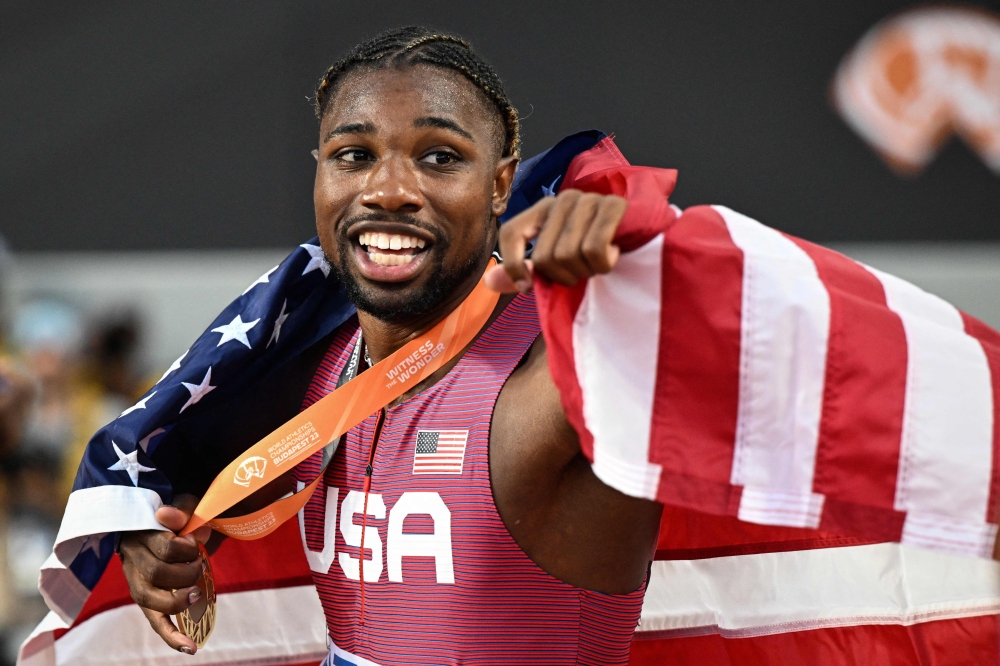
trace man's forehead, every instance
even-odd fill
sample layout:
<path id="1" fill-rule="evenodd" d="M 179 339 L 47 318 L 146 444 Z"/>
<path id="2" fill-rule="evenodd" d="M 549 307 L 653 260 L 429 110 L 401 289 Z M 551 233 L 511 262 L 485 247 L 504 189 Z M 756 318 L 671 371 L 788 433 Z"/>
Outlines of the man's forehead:
<path id="1" fill-rule="evenodd" d="M 401 69 L 365 70 L 349 73 L 339 84 L 321 124 L 323 134 L 346 123 L 367 123 L 376 131 L 380 121 L 392 118 L 415 120 L 428 117 L 453 118 L 470 132 L 491 131 L 489 127 L 480 128 L 482 121 L 489 119 L 490 110 L 486 108 L 478 90 L 460 74 L 439 68 L 418 65 Z"/>

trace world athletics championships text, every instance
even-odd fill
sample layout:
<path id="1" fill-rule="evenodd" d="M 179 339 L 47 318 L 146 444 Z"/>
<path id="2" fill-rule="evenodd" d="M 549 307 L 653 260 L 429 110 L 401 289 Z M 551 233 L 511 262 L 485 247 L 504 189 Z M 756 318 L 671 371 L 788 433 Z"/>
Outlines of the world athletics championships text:
<path id="1" fill-rule="evenodd" d="M 319 435 L 311 421 L 302 425 L 292 433 L 284 437 L 278 442 L 268 448 L 268 452 L 275 466 L 280 466 L 297 453 L 319 439 Z"/>

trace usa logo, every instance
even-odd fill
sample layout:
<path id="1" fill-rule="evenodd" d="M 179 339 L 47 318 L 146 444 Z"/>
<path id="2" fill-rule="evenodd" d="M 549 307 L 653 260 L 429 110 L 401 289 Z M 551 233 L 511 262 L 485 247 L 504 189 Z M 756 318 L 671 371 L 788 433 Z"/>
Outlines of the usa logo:
<path id="1" fill-rule="evenodd" d="M 244 460 L 237 469 L 234 476 L 234 483 L 248 488 L 253 477 L 263 478 L 267 462 L 263 457 L 253 456 Z"/>
<path id="2" fill-rule="evenodd" d="M 419 430 L 417 436 L 414 453 L 412 474 L 461 474 L 463 469 L 464 457 L 468 435 L 468 430 L 455 430 L 435 431 Z"/>

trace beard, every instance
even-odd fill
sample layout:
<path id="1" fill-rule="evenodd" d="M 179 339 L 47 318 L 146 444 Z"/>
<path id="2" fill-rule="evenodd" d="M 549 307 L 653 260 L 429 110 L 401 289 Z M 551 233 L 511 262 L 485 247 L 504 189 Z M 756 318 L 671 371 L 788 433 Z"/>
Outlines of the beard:
<path id="1" fill-rule="evenodd" d="M 436 229 L 428 226 L 409 216 L 392 216 L 393 221 L 404 221 L 431 233 L 435 239 L 431 251 L 430 264 L 427 268 L 429 279 L 418 291 L 406 283 L 386 283 L 376 288 L 363 283 L 351 269 L 354 247 L 347 234 L 353 223 L 368 220 L 386 220 L 385 216 L 368 215 L 341 225 L 338 231 L 337 257 L 326 257 L 336 277 L 344 286 L 350 299 L 359 310 L 387 323 L 400 324 L 420 319 L 434 312 L 479 270 L 486 248 L 482 253 L 471 256 L 455 267 L 445 269 L 443 260 L 451 243 Z"/>

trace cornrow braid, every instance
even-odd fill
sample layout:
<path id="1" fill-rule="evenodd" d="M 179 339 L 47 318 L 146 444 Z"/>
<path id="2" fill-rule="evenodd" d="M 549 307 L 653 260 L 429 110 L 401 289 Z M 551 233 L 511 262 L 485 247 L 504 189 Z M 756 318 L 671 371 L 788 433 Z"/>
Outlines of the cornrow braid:
<path id="1" fill-rule="evenodd" d="M 338 82 L 349 71 L 360 66 L 379 67 L 398 67 L 422 64 L 453 70 L 461 74 L 478 88 L 494 106 L 501 119 L 504 130 L 504 142 L 502 156 L 519 155 L 520 147 L 519 121 L 517 112 L 507 97 L 500 78 L 489 64 L 472 50 L 470 44 L 460 37 L 445 33 L 436 33 L 422 27 L 410 26 L 387 31 L 359 45 L 329 68 L 319 82 L 315 94 L 316 117 L 322 119 Z"/>

